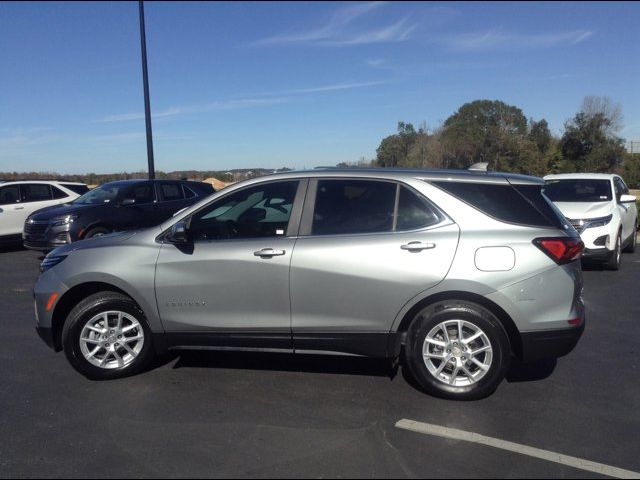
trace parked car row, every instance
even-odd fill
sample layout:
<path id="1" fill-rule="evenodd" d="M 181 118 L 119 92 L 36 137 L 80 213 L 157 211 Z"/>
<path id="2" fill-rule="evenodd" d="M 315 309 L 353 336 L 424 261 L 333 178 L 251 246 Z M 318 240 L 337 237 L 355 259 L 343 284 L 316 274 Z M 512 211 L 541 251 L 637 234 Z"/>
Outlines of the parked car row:
<path id="1" fill-rule="evenodd" d="M 513 356 L 525 361 L 563 356 L 573 349 L 585 328 L 581 258 L 601 259 L 617 270 L 623 250 L 635 251 L 638 216 L 635 199 L 618 175 L 555 175 L 544 178 L 473 171 L 371 169 L 326 169 L 309 172 L 290 172 L 242 182 L 206 198 L 212 186 L 186 181 L 125 181 L 106 184 L 59 206 L 50 206 L 27 217 L 23 237 L 28 248 L 56 249 L 45 257 L 34 291 L 38 334 L 55 351 L 63 350 L 72 366 L 91 379 L 111 379 L 133 374 L 145 368 L 155 355 L 171 349 L 229 349 L 352 354 L 393 359 L 400 357 L 411 376 L 428 393 L 454 399 L 476 399 L 492 393 L 503 379 Z M 18 203 L 26 203 L 30 190 L 20 184 Z"/>
<path id="2" fill-rule="evenodd" d="M 158 225 L 178 211 L 213 193 L 214 189 L 210 184 L 201 182 L 164 180 L 128 180 L 106 183 L 90 191 L 85 184 L 46 181 L 34 182 L 7 182 L 0 185 L 0 239 L 9 240 L 22 239 L 25 247 L 32 249 L 46 251 L 80 240 L 91 238 L 109 233 Z"/>

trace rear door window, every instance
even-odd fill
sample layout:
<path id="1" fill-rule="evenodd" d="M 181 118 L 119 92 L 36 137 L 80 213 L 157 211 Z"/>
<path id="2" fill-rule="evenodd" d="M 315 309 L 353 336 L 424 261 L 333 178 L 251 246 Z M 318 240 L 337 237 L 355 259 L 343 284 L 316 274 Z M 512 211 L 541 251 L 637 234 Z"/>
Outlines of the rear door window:
<path id="1" fill-rule="evenodd" d="M 311 235 L 318 235 L 377 233 L 391 232 L 393 228 L 397 184 L 390 182 L 367 180 L 318 180 L 317 192 Z"/>
<path id="2" fill-rule="evenodd" d="M 182 189 L 180 184 L 174 183 L 161 183 L 160 186 L 161 201 L 166 202 L 181 200 L 184 198 Z"/>
<path id="3" fill-rule="evenodd" d="M 53 198 L 51 190 L 49 184 L 26 184 L 22 186 L 22 197 L 24 202 L 34 202 L 51 200 Z"/>

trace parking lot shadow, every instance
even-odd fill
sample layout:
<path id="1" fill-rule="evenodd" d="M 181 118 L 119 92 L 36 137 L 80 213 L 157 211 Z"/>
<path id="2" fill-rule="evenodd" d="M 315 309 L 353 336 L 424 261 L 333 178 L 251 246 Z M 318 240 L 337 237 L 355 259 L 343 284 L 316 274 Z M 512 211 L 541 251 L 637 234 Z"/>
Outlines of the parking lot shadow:
<path id="1" fill-rule="evenodd" d="M 557 364 L 557 359 L 553 358 L 529 363 L 524 363 L 513 357 L 510 368 L 506 376 L 506 380 L 510 383 L 525 382 L 529 382 L 541 380 L 548 378 L 553 372 Z"/>
<path id="2" fill-rule="evenodd" d="M 298 355 L 287 353 L 236 352 L 226 351 L 183 351 L 178 354 L 180 358 L 172 368 L 215 368 L 301 372 L 372 376 L 394 378 L 397 368 L 390 360 L 345 356 L 317 355 L 310 354 Z"/>
<path id="3" fill-rule="evenodd" d="M 0 253 L 7 253 L 26 250 L 25 249 L 22 244 L 23 243 L 14 242 L 16 243 L 10 243 L 0 244 Z"/>

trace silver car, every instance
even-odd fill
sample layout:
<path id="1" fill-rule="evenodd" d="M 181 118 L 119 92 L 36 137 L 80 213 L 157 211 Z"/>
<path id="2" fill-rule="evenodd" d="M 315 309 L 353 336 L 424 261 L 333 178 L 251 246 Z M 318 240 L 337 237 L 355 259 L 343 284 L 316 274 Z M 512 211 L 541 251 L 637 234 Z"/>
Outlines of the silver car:
<path id="1" fill-rule="evenodd" d="M 525 361 L 565 355 L 573 349 L 585 326 L 580 258 L 583 246 L 577 233 L 542 193 L 542 179 L 508 174 L 437 170 L 365 170 L 325 169 L 274 175 L 235 184 L 190 207 L 158 227 L 134 232 L 116 233 L 58 248 L 45 257 L 34 291 L 38 333 L 50 347 L 65 354 L 75 369 L 91 379 L 111 379 L 142 371 L 155 355 L 169 350 L 200 349 L 333 353 L 400 359 L 425 392 L 448 398 L 478 399 L 493 392 L 505 376 L 513 355 Z"/>

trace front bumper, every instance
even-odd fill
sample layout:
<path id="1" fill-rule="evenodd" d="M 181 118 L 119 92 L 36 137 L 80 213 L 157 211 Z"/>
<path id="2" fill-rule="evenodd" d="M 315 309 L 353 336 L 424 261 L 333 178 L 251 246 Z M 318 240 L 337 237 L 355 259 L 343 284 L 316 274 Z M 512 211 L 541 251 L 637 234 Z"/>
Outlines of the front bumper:
<path id="1" fill-rule="evenodd" d="M 558 358 L 567 355 L 575 348 L 585 329 L 586 320 L 583 315 L 582 322 L 579 326 L 564 329 L 529 332 L 521 332 L 522 348 L 522 361 L 529 362 L 543 359 L 554 358 Z"/>
<path id="2" fill-rule="evenodd" d="M 71 233 L 69 230 L 69 225 L 51 225 L 43 223 L 36 223 L 32 224 L 26 223 L 22 237 L 24 247 L 28 249 L 43 251 L 49 251 L 72 242 L 73 241 Z"/>
<path id="3" fill-rule="evenodd" d="M 585 248 L 583 252 L 582 258 L 586 260 L 590 260 L 606 262 L 610 259 L 613 252 L 605 248 L 592 248 L 594 249 Z"/>
<path id="4" fill-rule="evenodd" d="M 44 327 L 36 326 L 36 330 L 40 338 L 44 341 L 46 345 L 52 349 L 57 350 L 54 339 L 52 329 Z"/>

